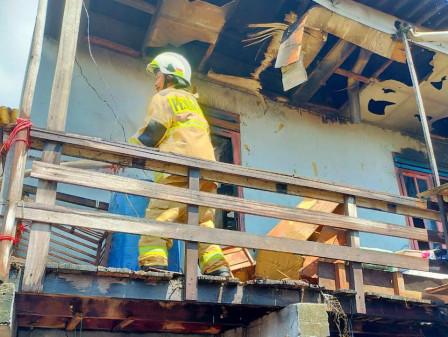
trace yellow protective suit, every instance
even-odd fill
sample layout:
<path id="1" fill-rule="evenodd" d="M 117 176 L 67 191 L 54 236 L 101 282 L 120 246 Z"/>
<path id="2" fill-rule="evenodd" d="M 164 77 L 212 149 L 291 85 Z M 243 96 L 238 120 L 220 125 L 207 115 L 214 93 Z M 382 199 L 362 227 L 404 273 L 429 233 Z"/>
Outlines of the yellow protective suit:
<path id="1" fill-rule="evenodd" d="M 140 145 L 156 146 L 162 151 L 182 154 L 215 161 L 214 153 L 210 138 L 209 126 L 194 96 L 189 92 L 179 89 L 167 88 L 156 94 L 151 100 L 143 126 L 130 138 L 129 142 Z M 142 235 L 139 242 L 139 266 L 167 266 L 168 262 L 167 250 L 173 245 L 171 239 Z M 169 201 L 151 199 L 146 212 L 146 218 L 163 221 L 186 223 L 187 205 Z M 202 274 L 207 274 L 227 265 L 221 250 L 220 246 L 199 243 L 199 262 Z M 155 182 L 188 189 L 188 178 L 179 176 L 156 173 Z M 200 226 L 213 228 L 214 209 L 199 207 L 199 222 Z M 214 182 L 200 181 L 200 191 L 215 193 L 217 186 Z M 154 141 L 154 134 L 158 135 Z"/>

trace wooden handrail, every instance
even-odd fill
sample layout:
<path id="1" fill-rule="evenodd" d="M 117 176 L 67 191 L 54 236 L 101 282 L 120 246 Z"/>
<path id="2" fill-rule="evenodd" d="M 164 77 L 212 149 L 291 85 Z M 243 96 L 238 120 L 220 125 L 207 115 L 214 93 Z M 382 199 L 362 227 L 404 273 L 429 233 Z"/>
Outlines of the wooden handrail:
<path id="1" fill-rule="evenodd" d="M 391 236 L 423 241 L 444 242 L 442 233 L 419 228 L 414 228 L 335 214 L 313 211 L 249 200 L 229 196 L 213 194 L 147 182 L 125 177 L 113 176 L 104 173 L 94 172 L 40 162 L 33 162 L 31 177 L 57 182 L 117 192 L 138 195 L 152 198 L 175 201 L 186 204 L 191 204 L 261 216 L 273 218 L 304 222 L 333 227 Z"/>
<path id="2" fill-rule="evenodd" d="M 42 144 L 44 140 L 62 143 L 62 153 L 70 156 L 103 161 L 126 166 L 130 166 L 187 176 L 189 167 L 200 169 L 201 179 L 209 180 L 251 188 L 331 201 L 340 203 L 344 203 L 344 196 L 349 195 L 356 197 L 358 207 L 371 209 L 433 220 L 440 221 L 440 215 L 438 211 L 429 208 L 426 202 L 418 199 L 365 189 L 347 186 L 304 177 L 300 177 L 229 164 L 208 161 L 181 155 L 161 152 L 155 149 L 135 146 L 129 144 L 102 140 L 98 138 L 76 135 L 36 128 L 31 130 L 32 144 L 33 149 L 42 149 Z"/>
<path id="3" fill-rule="evenodd" d="M 80 210 L 59 206 L 52 206 L 41 204 L 21 202 L 18 208 L 18 217 L 27 220 L 55 224 L 72 225 L 78 227 L 134 234 L 164 236 L 169 232 L 170 238 L 188 241 L 208 243 L 214 243 L 222 245 L 232 245 L 249 248 L 283 252 L 356 262 L 361 262 L 416 270 L 440 273 L 448 273 L 448 266 L 440 261 L 435 261 L 409 256 L 379 252 L 342 246 L 337 246 L 315 242 L 273 237 L 249 233 L 178 224 L 147 219 L 141 219 L 108 213 Z"/>

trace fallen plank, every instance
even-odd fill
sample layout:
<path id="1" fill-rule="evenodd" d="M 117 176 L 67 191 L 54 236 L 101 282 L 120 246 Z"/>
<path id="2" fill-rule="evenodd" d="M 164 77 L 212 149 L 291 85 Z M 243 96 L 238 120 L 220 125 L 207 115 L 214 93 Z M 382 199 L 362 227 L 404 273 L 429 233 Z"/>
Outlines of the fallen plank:
<path id="1" fill-rule="evenodd" d="M 340 215 L 294 208 L 222 195 L 200 192 L 142 181 L 125 177 L 113 176 L 106 174 L 59 166 L 41 162 L 33 162 L 31 177 L 41 179 L 123 193 L 133 194 L 157 199 L 170 200 L 182 203 L 203 206 L 268 217 L 315 224 L 339 228 L 417 240 L 443 243 L 444 239 L 439 237 L 441 233 L 418 228 L 413 228 Z"/>
<path id="2" fill-rule="evenodd" d="M 268 279 L 277 280 L 287 279 L 296 280 L 300 280 L 300 271 L 304 262 L 304 257 L 285 253 L 260 250 L 258 253 L 257 262 L 255 269 L 255 276 Z M 308 240 L 313 234 L 321 226 L 310 223 L 306 223 L 294 221 L 282 220 L 266 235 L 276 237 L 280 237 L 299 240 Z M 332 202 L 306 198 L 297 205 L 297 208 L 330 213 L 337 208 L 339 204 Z"/>
<path id="3" fill-rule="evenodd" d="M 448 183 L 442 185 L 428 190 L 420 193 L 417 196 L 420 198 L 429 198 L 434 197 L 438 195 L 441 195 L 445 197 L 448 197 Z"/>
<path id="4" fill-rule="evenodd" d="M 443 292 L 448 290 L 448 283 L 446 283 L 440 286 L 436 287 L 425 288 L 425 292 L 432 294 Z"/>
<path id="5" fill-rule="evenodd" d="M 324 227 L 320 233 L 317 239 L 312 241 L 328 244 L 343 246 L 347 246 L 346 235 L 347 235 L 346 231 L 333 229 L 334 228 Z M 304 260 L 300 275 L 308 279 L 312 278 L 316 278 L 318 273 L 318 264 L 319 258 L 312 256 L 307 256 Z"/>

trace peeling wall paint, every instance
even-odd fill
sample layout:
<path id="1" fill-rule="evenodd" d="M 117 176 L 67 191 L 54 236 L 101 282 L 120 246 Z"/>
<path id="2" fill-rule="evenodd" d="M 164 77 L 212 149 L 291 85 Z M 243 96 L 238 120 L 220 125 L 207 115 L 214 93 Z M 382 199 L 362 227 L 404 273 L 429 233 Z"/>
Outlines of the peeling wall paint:
<path id="1" fill-rule="evenodd" d="M 406 148 L 425 152 L 425 145 L 419 141 L 396 132 L 386 130 L 367 124 L 339 124 L 331 121 L 323 122 L 321 115 L 268 100 L 268 111 L 263 108 L 256 96 L 239 89 L 232 89 L 216 82 L 204 80 L 204 75 L 193 77 L 193 82 L 199 93 L 201 101 L 210 106 L 239 114 L 241 119 L 242 165 L 295 175 L 310 177 L 392 193 L 399 194 L 392 154 Z M 138 128 L 146 112 L 147 99 L 154 94 L 153 82 L 145 73 L 145 62 L 95 47 L 93 51 L 105 79 L 110 86 L 118 105 L 119 116 L 128 136 Z M 80 74 L 79 68 L 75 66 L 67 120 L 67 131 L 92 136 L 122 141 L 123 136 L 119 125 L 114 126 L 114 118 L 106 104 L 99 99 Z M 32 120 L 38 126 L 45 126 L 52 79 L 51 71 L 40 71 Z M 107 101 L 113 103 L 104 84 L 100 81 L 85 49 L 81 46 L 77 59 L 92 84 Z M 244 189 L 245 198 L 295 207 L 302 198 Z M 396 250 L 407 244 L 406 240 L 391 238 L 378 240 L 375 235 L 361 234 L 361 245 Z M 279 220 L 246 216 L 247 231 L 266 234 Z M 359 217 L 405 225 L 404 217 L 371 211 L 359 210 Z M 57 49 L 55 43 L 45 40 L 42 69 L 53 69 Z M 89 191 L 89 196 L 108 201 L 108 193 Z M 124 175 L 135 177 L 144 177 L 140 170 L 125 170 Z M 390 88 L 382 83 L 378 88 L 380 94 L 390 96 L 396 93 L 384 94 L 382 88 Z M 66 192 L 80 193 L 78 189 L 70 187 Z M 402 95 L 396 86 L 391 88 Z"/>

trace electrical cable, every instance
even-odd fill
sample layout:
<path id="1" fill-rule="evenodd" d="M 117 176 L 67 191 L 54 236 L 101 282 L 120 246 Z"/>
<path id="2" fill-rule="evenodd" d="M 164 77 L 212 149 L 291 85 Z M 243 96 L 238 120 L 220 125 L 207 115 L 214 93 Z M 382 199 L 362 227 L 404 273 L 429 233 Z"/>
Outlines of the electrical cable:
<path id="1" fill-rule="evenodd" d="M 87 36 L 88 48 L 90 56 L 96 68 L 101 81 L 102 81 L 107 88 L 110 96 L 116 108 L 119 109 L 117 102 L 108 84 L 104 78 L 94 57 L 92 51 L 91 47 L 90 34 L 90 18 L 87 7 L 83 0 L 83 7 L 86 14 L 87 20 Z M 115 120 L 109 137 L 110 141 L 113 133 L 117 123 L 120 125 L 123 133 L 124 141 L 127 142 L 127 138 L 124 126 L 119 119 L 119 113 L 116 113 L 113 107 L 108 103 L 106 99 L 102 98 L 101 96 L 95 88 L 89 81 L 83 72 L 82 68 L 76 58 L 75 59 L 76 63 L 80 69 L 81 76 L 85 79 L 86 82 L 91 88 L 95 93 L 99 99 L 105 103 L 114 116 Z M 128 194 L 124 194 L 130 206 L 134 212 L 137 218 L 141 218 L 140 217 L 134 206 L 128 196 Z M 145 170 L 142 170 L 146 177 L 152 180 Z M 181 266 L 176 265 L 181 271 L 183 273 Z M 82 325 L 82 319 L 81 321 L 81 327 Z M 173 261 L 171 261 L 174 265 Z"/>
<path id="2" fill-rule="evenodd" d="M 107 88 L 110 96 L 115 105 L 116 108 L 119 109 L 119 107 L 111 90 L 109 85 L 105 80 L 92 53 L 90 37 L 90 17 L 87 8 L 83 0 L 83 7 L 86 14 L 87 20 L 87 34 L 88 48 L 90 56 L 96 68 L 101 81 L 102 81 Z M 119 113 L 116 113 L 114 110 L 106 100 L 100 97 L 97 91 L 93 87 L 87 80 L 87 78 L 83 75 L 81 70 L 81 75 L 85 78 L 87 82 L 92 88 L 100 99 L 105 102 L 113 114 L 115 119 L 114 123 L 109 139 L 111 139 L 113 133 L 117 122 L 121 127 L 123 133 L 124 141 L 127 142 L 127 138 L 124 126 L 119 119 Z M 80 68 L 81 68 L 78 62 L 76 62 Z"/>
<path id="3" fill-rule="evenodd" d="M 87 20 L 87 37 L 89 53 L 92 60 L 96 68 L 101 80 L 106 86 L 113 101 L 118 110 L 119 108 L 118 104 L 108 84 L 104 78 L 95 59 L 94 60 L 93 54 L 91 49 L 90 32 L 90 18 L 87 7 L 83 0 L 83 7 L 86 14 Z M 118 122 L 121 128 L 123 133 L 124 141 L 127 142 L 127 136 L 123 125 L 119 119 L 119 114 L 115 112 L 113 108 L 105 99 L 100 96 L 98 92 L 83 73 L 81 65 L 78 62 L 76 58 L 75 59 L 76 63 L 80 69 L 81 74 L 100 100 L 104 102 L 108 107 L 111 111 L 115 119 L 113 127 L 110 134 L 109 139 L 111 140 L 115 127 Z M 146 177 L 152 180 L 145 170 L 142 170 Z"/>

